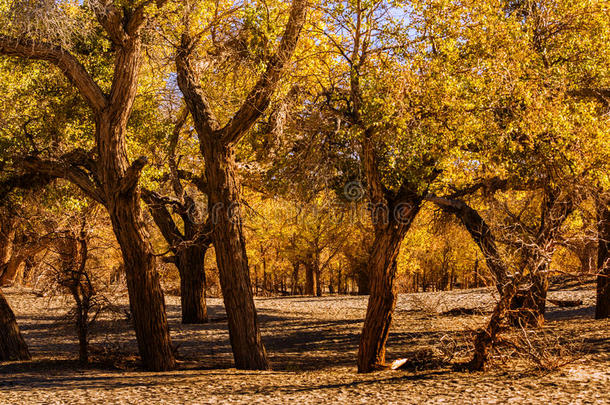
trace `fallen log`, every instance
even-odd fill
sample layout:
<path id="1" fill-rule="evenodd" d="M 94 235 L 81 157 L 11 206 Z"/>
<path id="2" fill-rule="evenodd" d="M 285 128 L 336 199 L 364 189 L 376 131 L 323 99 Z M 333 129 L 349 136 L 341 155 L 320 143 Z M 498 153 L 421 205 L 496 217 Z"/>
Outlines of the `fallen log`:
<path id="1" fill-rule="evenodd" d="M 559 307 L 575 307 L 580 306 L 584 303 L 583 302 L 582 300 L 563 300 L 551 299 L 547 299 L 548 301 L 549 302 Z"/>

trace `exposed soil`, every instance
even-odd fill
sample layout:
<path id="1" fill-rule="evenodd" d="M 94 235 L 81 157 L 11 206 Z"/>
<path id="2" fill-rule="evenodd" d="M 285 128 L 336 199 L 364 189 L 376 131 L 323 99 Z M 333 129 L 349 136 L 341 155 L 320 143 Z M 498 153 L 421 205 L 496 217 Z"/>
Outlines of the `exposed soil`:
<path id="1" fill-rule="evenodd" d="M 92 333 L 93 365 L 80 368 L 75 361 L 78 351 L 75 331 L 65 316 L 70 304 L 66 297 L 39 297 L 28 289 L 8 288 L 3 290 L 16 315 L 34 358 L 29 361 L 0 364 L 0 404 L 30 403 L 169 403 L 295 403 L 299 404 L 344 403 L 505 403 L 610 403 L 610 321 L 594 321 L 594 293 L 592 285 L 548 293 L 551 299 L 583 300 L 583 305 L 573 308 L 548 307 L 546 327 L 540 331 L 506 331 L 506 343 L 496 352 L 491 371 L 476 373 L 455 371 L 454 365 L 469 358 L 473 331 L 483 325 L 495 299 L 490 289 L 400 295 L 388 344 L 388 360 L 406 357 L 412 359 L 407 370 L 383 371 L 366 375 L 356 374 L 355 358 L 367 297 L 348 296 L 260 298 L 256 300 L 263 337 L 274 371 L 266 372 L 246 372 L 233 369 L 226 319 L 221 299 L 209 299 L 209 313 L 216 322 L 203 325 L 180 325 L 179 297 L 166 296 L 173 342 L 176 347 L 181 369 L 172 372 L 152 373 L 141 371 L 137 362 L 135 337 L 126 316 L 128 309 L 126 294 L 115 295 L 110 302 L 119 304 L 113 313 L 101 315 Z M 512 343 L 520 340 L 522 346 L 531 344 L 530 355 L 519 354 Z"/>

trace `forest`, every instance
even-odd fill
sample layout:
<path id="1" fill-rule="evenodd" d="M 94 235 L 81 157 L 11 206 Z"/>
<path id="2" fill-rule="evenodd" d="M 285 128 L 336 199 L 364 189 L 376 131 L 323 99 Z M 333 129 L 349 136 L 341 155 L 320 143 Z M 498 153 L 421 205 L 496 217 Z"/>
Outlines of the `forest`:
<path id="1" fill-rule="evenodd" d="M 610 3 L 604 0 L 0 0 L 0 403 L 42 403 L 50 388 L 58 403 L 72 403 L 82 390 L 102 390 L 112 400 L 139 403 L 162 398 L 136 389 L 140 383 L 163 387 L 168 376 L 184 380 L 167 403 L 275 400 L 305 403 L 351 400 L 382 403 L 397 401 L 412 389 L 415 404 L 444 394 L 453 402 L 489 402 L 495 389 L 500 401 L 508 400 L 511 375 L 521 377 L 522 401 L 571 402 L 580 391 L 590 403 L 608 401 L 610 353 Z M 40 382 L 47 373 L 58 373 L 55 385 Z M 540 372 L 555 385 L 538 387 Z M 478 378 L 488 390 L 468 391 Z"/>

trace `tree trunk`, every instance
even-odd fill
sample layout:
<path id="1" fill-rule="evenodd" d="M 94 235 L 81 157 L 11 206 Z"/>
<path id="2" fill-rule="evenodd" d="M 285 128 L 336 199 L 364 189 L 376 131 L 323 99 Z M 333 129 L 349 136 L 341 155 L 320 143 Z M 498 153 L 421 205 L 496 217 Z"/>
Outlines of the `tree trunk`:
<path id="1" fill-rule="evenodd" d="M 317 259 L 314 265 L 314 271 L 315 283 L 316 289 L 315 289 L 317 297 L 321 297 L 323 295 L 322 292 L 321 271 L 318 260 Z"/>
<path id="2" fill-rule="evenodd" d="M 498 292 L 502 293 L 503 287 L 508 280 L 507 267 L 502 258 L 497 248 L 494 235 L 487 223 L 476 210 L 472 208 L 462 201 L 437 197 L 431 197 L 430 200 L 447 212 L 452 213 L 458 217 L 482 252 L 488 267 L 494 276 Z"/>
<path id="3" fill-rule="evenodd" d="M 198 324 L 208 322 L 207 308 L 205 298 L 206 281 L 205 272 L 205 255 L 208 247 L 196 245 L 191 245 L 181 250 L 177 258 L 177 265 L 179 269 L 181 288 L 181 298 L 182 320 L 182 324 Z"/>
<path id="4" fill-rule="evenodd" d="M 474 348 L 474 356 L 468 364 L 469 369 L 475 371 L 479 371 L 484 369 L 488 360 L 489 354 L 489 349 L 496 343 L 497 336 L 501 329 L 501 325 L 517 292 L 518 280 L 507 281 L 500 294 L 500 299 L 496 305 L 488 323 L 485 328 L 480 330 L 475 337 Z"/>
<path id="5" fill-rule="evenodd" d="M 400 245 L 414 218 L 419 210 L 420 204 L 415 201 L 411 206 L 407 217 L 403 217 L 400 225 L 390 222 L 387 226 L 381 227 L 377 224 L 375 240 L 368 264 L 369 272 L 371 279 L 371 290 L 365 319 L 360 341 L 358 355 L 358 372 L 369 372 L 385 367 L 385 349 L 397 296 L 397 286 L 395 282 L 396 270 L 396 259 L 400 249 Z"/>
<path id="6" fill-rule="evenodd" d="M 230 339 L 236 368 L 243 369 L 264 370 L 269 368 L 266 352 L 262 342 L 252 293 L 248 263 L 242 229 L 240 206 L 240 187 L 237 179 L 233 148 L 211 140 L 212 144 L 207 149 L 205 159 L 206 178 L 209 185 L 208 204 L 212 222 L 214 225 L 212 234 L 219 271 L 219 275 L 225 307 L 228 318 Z"/>
<path id="7" fill-rule="evenodd" d="M 22 336 L 16 321 L 14 314 L 0 289 L 0 361 L 30 360 L 31 357 L 26 343 Z"/>
<path id="8" fill-rule="evenodd" d="M 305 295 L 313 296 L 315 291 L 317 291 L 315 272 L 314 267 L 312 262 L 308 260 L 305 264 L 306 277 L 305 282 L 305 292 L 304 290 Z"/>
<path id="9" fill-rule="evenodd" d="M 124 135 L 126 119 L 130 112 L 130 106 L 120 106 L 116 111 L 112 109 L 105 111 L 97 121 L 98 152 L 100 157 L 100 170 L 107 208 L 115 235 L 120 246 L 125 268 L 131 311 L 140 355 L 146 368 L 153 371 L 169 370 L 175 368 L 175 363 L 166 315 L 164 297 L 156 267 L 156 261 L 148 232 L 145 228 L 140 207 L 140 191 L 137 185 L 139 174 L 136 167 L 128 164 Z M 122 67 L 121 71 L 132 71 L 136 78 L 139 65 L 139 42 L 135 49 L 120 51 L 116 63 Z M 136 93 L 135 79 L 123 91 Z M 135 54 L 130 58 L 124 55 L 129 52 Z"/>
<path id="10" fill-rule="evenodd" d="M 602 319 L 610 317 L 610 200 L 597 202 L 598 230 L 598 264 L 596 310 L 595 319 Z"/>

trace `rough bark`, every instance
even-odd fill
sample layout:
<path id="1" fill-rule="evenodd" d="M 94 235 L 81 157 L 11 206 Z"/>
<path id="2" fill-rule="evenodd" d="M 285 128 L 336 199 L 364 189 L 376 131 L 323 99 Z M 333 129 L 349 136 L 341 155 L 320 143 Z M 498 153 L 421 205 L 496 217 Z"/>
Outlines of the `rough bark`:
<path id="1" fill-rule="evenodd" d="M 141 63 L 141 43 L 140 32 L 146 21 L 144 9 L 150 2 L 144 2 L 138 5 L 129 4 L 117 9 L 112 2 L 102 4 L 94 10 L 98 20 L 112 41 L 115 52 L 114 63 L 114 74 L 109 94 L 105 94 L 78 60 L 67 51 L 56 45 L 40 41 L 0 36 L 0 54 L 48 61 L 58 67 L 75 86 L 91 108 L 95 117 L 95 134 L 97 159 L 90 164 L 76 163 L 69 161 L 43 161 L 37 158 L 24 162 L 24 167 L 39 174 L 65 178 L 77 185 L 89 196 L 107 208 L 113 229 L 121 249 L 126 271 L 131 310 L 140 354 L 145 367 L 151 370 L 168 370 L 175 366 L 165 309 L 164 299 L 156 269 L 156 261 L 140 211 L 138 179 L 146 160 L 141 158 L 129 165 L 126 143 L 126 128 L 137 90 L 138 75 Z M 158 1 L 157 6 L 162 6 L 164 2 Z"/>
<path id="2" fill-rule="evenodd" d="M 208 233 L 209 229 L 203 224 L 197 223 L 189 211 L 194 205 L 193 199 L 186 195 L 179 200 L 161 196 L 156 193 L 144 190 L 142 196 L 149 208 L 155 222 L 169 246 L 174 256 L 172 261 L 178 269 L 180 278 L 181 294 L 182 323 L 187 324 L 208 323 L 207 307 L 205 300 L 206 281 L 205 276 L 205 255 L 211 243 Z M 183 220 L 184 232 L 180 231 L 166 205 L 171 205 Z"/>
<path id="3" fill-rule="evenodd" d="M 596 308 L 596 319 L 610 318 L 610 198 L 597 201 L 598 233 L 598 268 L 597 285 Z"/>
<path id="4" fill-rule="evenodd" d="M 376 231 L 375 240 L 368 263 L 368 268 L 370 276 L 370 293 L 365 320 L 360 340 L 358 355 L 358 372 L 364 373 L 385 367 L 385 349 L 397 297 L 397 286 L 395 282 L 396 270 L 396 259 L 400 249 L 400 245 L 419 209 L 420 203 L 414 200 L 407 218 L 403 217 L 401 224 L 391 223 L 384 226 L 376 225 Z"/>
<path id="5" fill-rule="evenodd" d="M 177 80 L 193 120 L 199 138 L 201 154 L 204 158 L 209 210 L 213 224 L 212 238 L 215 249 L 224 301 L 228 317 L 230 338 L 236 367 L 242 369 L 268 369 L 269 365 L 257 321 L 251 286 L 249 269 L 242 229 L 240 207 L 240 187 L 234 150 L 235 144 L 242 139 L 269 105 L 271 97 L 296 46 L 301 29 L 305 19 L 307 0 L 293 0 L 290 15 L 277 51 L 267 62 L 267 67 L 238 110 L 224 126 L 220 125 L 200 84 L 191 52 L 196 40 L 184 34 L 176 56 Z"/>
<path id="6" fill-rule="evenodd" d="M 29 360 L 31 357 L 27 346 L 18 326 L 13 312 L 10 307 L 1 290 L 0 291 L 0 361 Z"/>
<path id="7" fill-rule="evenodd" d="M 205 292 L 206 288 L 205 265 L 205 255 L 207 251 L 207 246 L 196 245 L 192 245 L 181 250 L 176 259 L 178 268 L 180 273 L 181 293 L 182 323 L 187 324 L 208 323 L 208 317 Z"/>
<path id="8" fill-rule="evenodd" d="M 206 164 L 206 176 L 209 186 L 209 211 L 213 217 L 213 239 L 219 271 L 219 275 L 224 302 L 228 317 L 230 337 L 236 368 L 243 369 L 269 369 L 266 352 L 262 342 L 252 294 L 249 270 L 244 241 L 239 204 L 239 184 L 237 180 L 233 148 L 216 145 L 205 158 L 206 162 L 215 162 L 215 164 Z"/>

